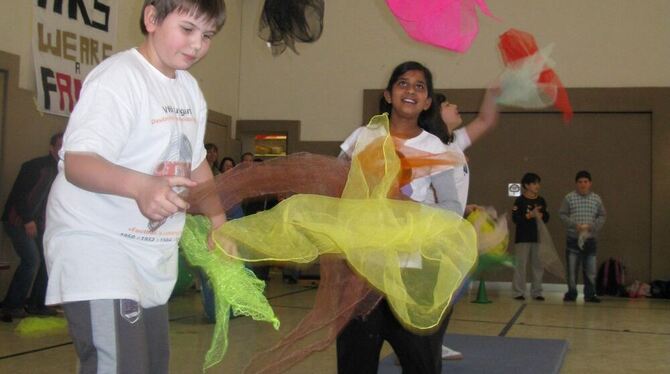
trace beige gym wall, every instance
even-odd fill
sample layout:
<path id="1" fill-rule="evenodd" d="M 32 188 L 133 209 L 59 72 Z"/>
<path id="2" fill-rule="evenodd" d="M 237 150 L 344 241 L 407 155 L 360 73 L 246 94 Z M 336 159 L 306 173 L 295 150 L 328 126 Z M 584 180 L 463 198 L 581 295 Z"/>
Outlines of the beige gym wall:
<path id="1" fill-rule="evenodd" d="M 298 44 L 299 56 L 288 51 L 275 59 L 257 35 L 258 20 L 263 0 L 227 0 L 228 19 L 221 33 L 215 38 L 209 56 L 192 70 L 200 82 L 211 109 L 231 116 L 234 123 L 237 119 L 288 119 L 302 121 L 302 140 L 323 141 L 343 139 L 360 121 L 363 89 L 383 87 L 392 67 L 403 60 L 414 59 L 425 63 L 434 71 L 437 88 L 482 88 L 500 71 L 501 65 L 496 48 L 497 36 L 511 27 L 533 32 L 541 46 L 555 42 L 554 57 L 560 77 L 567 87 L 625 87 L 670 86 L 670 69 L 665 68 L 670 58 L 670 27 L 667 22 L 670 12 L 670 2 L 666 0 L 610 0 L 603 2 L 576 0 L 488 0 L 490 8 L 500 21 L 480 16 L 480 33 L 469 52 L 463 55 L 416 43 L 405 35 L 382 0 L 343 0 L 327 2 L 324 33 L 319 41 L 312 45 Z M 0 50 L 18 55 L 20 59 L 19 87 L 34 92 L 31 46 L 32 2 L 21 0 L 0 1 L 0 35 L 11 36 L 0 38 Z M 138 44 L 142 39 L 137 26 L 141 0 L 122 0 L 120 5 L 118 50 Z"/>
<path id="2" fill-rule="evenodd" d="M 608 0 L 604 2 L 577 0 L 487 0 L 491 9 L 500 21 L 480 16 L 481 31 L 469 52 L 462 55 L 416 43 L 405 35 L 382 0 L 327 0 L 324 34 L 314 45 L 297 44 L 300 56 L 288 51 L 275 58 L 256 34 L 263 0 L 227 0 L 228 18 L 222 31 L 214 40 L 209 56 L 191 71 L 199 81 L 211 109 L 231 116 L 233 124 L 238 120 L 301 120 L 301 140 L 325 142 L 340 141 L 360 124 L 363 107 L 363 88 L 383 88 L 393 67 L 404 60 L 414 59 L 425 63 L 433 70 L 438 88 L 482 88 L 501 71 L 501 64 L 496 47 L 497 36 L 512 26 L 535 34 L 540 46 L 555 42 L 553 57 L 557 63 L 556 69 L 566 87 L 670 87 L 670 70 L 666 67 L 670 58 L 670 0 Z M 35 85 L 31 48 L 32 26 L 32 0 L 1 0 L 0 6 L 0 48 L 0 69 L 10 67 L 2 145 L 0 204 L 4 202 L 21 162 L 46 153 L 45 144 L 52 132 L 64 125 L 66 118 L 38 115 L 33 104 Z M 119 0 L 121 5 L 119 19 L 117 51 L 139 44 L 142 38 L 137 25 L 142 0 Z M 659 167 L 666 160 L 651 160 Z"/>
<path id="3" fill-rule="evenodd" d="M 393 67 L 404 60 L 413 59 L 426 63 L 435 75 L 435 86 L 442 88 L 482 88 L 497 75 L 502 66 L 496 47 L 498 35 L 512 27 L 534 33 L 540 47 L 555 42 L 553 57 L 557 63 L 556 70 L 567 87 L 603 87 L 670 86 L 670 70 L 666 67 L 670 58 L 670 0 L 631 0 L 588 1 L 580 0 L 486 0 L 499 21 L 480 16 L 481 32 L 467 54 L 457 54 L 415 42 L 405 35 L 382 0 L 349 0 L 327 1 L 324 32 L 320 40 L 312 45 L 298 44 L 299 57 L 289 50 L 275 59 L 256 35 L 262 0 L 243 0 L 242 53 L 239 118 L 244 119 L 281 119 L 302 121 L 302 140 L 341 140 L 360 124 L 363 98 L 362 88 L 383 88 Z"/>
<path id="4" fill-rule="evenodd" d="M 227 1 L 227 20 L 221 32 L 214 38 L 207 57 L 192 69 L 192 73 L 197 77 L 210 109 L 237 117 L 239 80 L 241 8 L 241 0 L 231 1 Z M 35 81 L 31 46 L 32 40 L 32 9 L 34 1 L 18 0 L 1 0 L 0 5 L 0 36 L 0 50 L 20 56 L 19 88 L 35 92 Z M 143 0 L 118 0 L 120 5 L 118 21 L 118 36 L 116 52 L 138 45 L 143 39 L 139 26 L 139 16 Z"/>

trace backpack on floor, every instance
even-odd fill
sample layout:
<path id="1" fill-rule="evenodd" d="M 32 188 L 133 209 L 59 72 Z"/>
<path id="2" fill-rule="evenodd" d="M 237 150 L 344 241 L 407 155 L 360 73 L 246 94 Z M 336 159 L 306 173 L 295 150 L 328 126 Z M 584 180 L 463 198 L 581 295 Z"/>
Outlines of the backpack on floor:
<path id="1" fill-rule="evenodd" d="M 597 273 L 596 280 L 596 294 L 600 296 L 606 295 L 613 296 L 628 296 L 624 285 L 625 283 L 625 272 L 624 267 L 620 261 L 614 258 L 610 258 L 602 263 Z"/>
<path id="2" fill-rule="evenodd" d="M 670 281 L 655 280 L 651 282 L 651 287 L 650 294 L 651 292 L 651 297 L 656 298 L 670 298 Z"/>
<path id="3" fill-rule="evenodd" d="M 632 298 L 636 298 L 651 297 L 651 288 L 649 284 L 635 280 L 632 284 L 626 287 L 628 297 Z"/>

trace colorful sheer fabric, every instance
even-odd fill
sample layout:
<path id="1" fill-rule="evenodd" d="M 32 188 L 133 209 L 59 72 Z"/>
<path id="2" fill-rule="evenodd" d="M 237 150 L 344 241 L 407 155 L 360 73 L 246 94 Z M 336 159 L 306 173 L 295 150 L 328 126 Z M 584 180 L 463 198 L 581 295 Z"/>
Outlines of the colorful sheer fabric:
<path id="1" fill-rule="evenodd" d="M 383 293 L 402 324 L 408 328 L 419 330 L 428 330 L 438 325 L 455 292 L 476 261 L 477 256 L 475 232 L 470 224 L 452 212 L 412 202 L 388 198 L 399 196 L 398 176 L 401 170 L 401 164 L 388 129 L 388 116 L 382 115 L 374 117 L 358 138 L 346 186 L 340 199 L 313 195 L 295 195 L 283 201 L 271 210 L 229 222 L 214 233 L 213 239 L 225 251 L 231 238 L 236 244 L 238 253 L 228 253 L 232 256 L 247 261 L 276 261 L 311 262 L 322 254 L 343 253 L 352 268 L 375 288 Z M 419 259 L 418 267 L 406 267 L 407 258 L 414 256 Z"/>
<path id="2" fill-rule="evenodd" d="M 325 6 L 323 0 L 266 0 L 263 8 L 259 25 L 259 37 L 267 42 L 274 56 L 278 56 L 285 51 L 287 47 L 297 53 L 295 46 L 296 41 L 307 43 L 314 42 L 320 38 L 323 28 L 323 22 Z"/>
<path id="3" fill-rule="evenodd" d="M 513 266 L 514 259 L 507 251 L 509 243 L 509 235 L 506 217 L 504 215 L 499 217 L 494 208 L 490 207 L 476 209 L 466 218 L 471 222 L 477 233 L 479 257 L 476 273 L 480 273 L 494 267 L 501 266 Z M 565 270 L 559 257 L 550 234 L 546 226 L 540 218 L 536 219 L 538 231 L 538 256 L 545 270 L 561 279 L 565 278 Z"/>
<path id="4" fill-rule="evenodd" d="M 509 234 L 507 225 L 507 221 L 505 216 L 498 217 L 497 212 L 491 207 L 476 209 L 468 215 L 467 219 L 473 226 L 477 234 L 479 257 L 476 273 L 480 273 L 492 267 L 503 265 L 504 266 L 513 266 L 512 257 L 508 254 L 507 250 L 509 242 Z"/>
<path id="5" fill-rule="evenodd" d="M 539 246 L 538 251 L 538 256 L 546 271 L 554 275 L 563 281 L 565 278 L 565 270 L 553 243 L 552 237 L 542 219 L 538 218 L 536 219 L 538 231 L 538 242 Z"/>
<path id="6" fill-rule="evenodd" d="M 313 308 L 295 328 L 270 349 L 256 354 L 245 369 L 245 373 L 276 373 L 283 372 L 316 351 L 322 351 L 331 345 L 336 339 L 342 329 L 354 318 L 367 315 L 377 304 L 381 299 L 381 295 L 372 289 L 366 281 L 353 272 L 344 259 L 336 255 L 325 255 L 320 257 L 320 282 Z"/>
<path id="7" fill-rule="evenodd" d="M 562 112 L 564 122 L 569 122 L 574 114 L 565 89 L 553 68 L 554 63 L 549 57 L 552 49 L 551 45 L 543 50 L 539 50 L 536 41 L 531 34 L 515 29 L 511 29 L 500 35 L 498 47 L 507 70 L 501 76 L 501 84 L 502 92 L 498 99 L 500 104 L 525 108 L 539 108 L 553 105 Z"/>
<path id="8" fill-rule="evenodd" d="M 277 195 L 284 196 L 296 193 L 301 193 L 337 197 L 341 196 L 345 185 L 350 165 L 348 161 L 328 156 L 306 153 L 296 153 L 288 156 L 265 161 L 260 163 L 241 163 L 231 170 L 227 172 L 216 176 L 213 181 L 198 186 L 190 191 L 189 201 L 196 212 L 205 209 L 197 209 L 201 201 L 210 194 L 218 194 L 222 203 L 224 211 L 228 211 L 248 198 L 271 195 Z"/>
<path id="9" fill-rule="evenodd" d="M 195 216 L 187 215 L 186 222 L 180 243 L 184 255 L 190 263 L 203 269 L 211 282 L 215 297 L 216 324 L 211 346 L 206 355 L 203 370 L 210 368 L 220 362 L 225 354 L 228 344 L 227 338 L 230 310 L 236 315 L 245 315 L 259 321 L 264 321 L 272 323 L 275 329 L 279 329 L 279 322 L 263 293 L 266 284 L 261 280 L 257 279 L 251 270 L 245 268 L 242 263 L 231 259 L 219 251 L 210 251 L 207 246 L 207 240 L 211 222 L 203 216 Z"/>
<path id="10" fill-rule="evenodd" d="M 356 146 L 353 166 L 341 159 L 304 153 L 252 164 L 244 164 L 216 177 L 215 181 L 192 190 L 189 199 L 194 208 L 209 194 L 219 193 L 225 209 L 240 203 L 245 198 L 264 195 L 313 194 L 292 196 L 271 210 L 228 223 L 213 236 L 219 248 L 229 248 L 229 237 L 235 240 L 240 253 L 237 257 L 255 261 L 272 259 L 308 262 L 320 254 L 339 252 L 335 255 L 320 256 L 321 280 L 314 307 L 301 323 L 272 349 L 256 355 L 246 372 L 276 372 L 291 367 L 308 355 L 331 345 L 342 328 L 353 318 L 366 315 L 380 301 L 381 295 L 375 288 L 393 295 L 405 320 L 428 327 L 439 321 L 453 293 L 472 266 L 476 257 L 474 232 L 468 223 L 448 212 L 407 201 L 392 200 L 388 197 L 403 198 L 398 187 L 404 182 L 464 162 L 449 152 L 439 155 L 422 153 L 405 145 L 402 141 L 393 142 L 388 135 L 388 117 L 380 116 L 373 119 Z M 423 270 L 400 268 L 400 263 L 407 257 L 406 252 L 422 253 Z M 401 305 L 409 297 L 417 298 L 409 307 Z M 386 278 L 383 274 L 385 265 L 394 269 Z M 411 292 L 418 289 L 426 291 L 417 297 Z M 370 280 L 367 275 L 377 271 L 380 275 Z M 413 318 L 422 311 L 430 317 Z M 454 248 L 453 260 L 446 255 Z M 422 272 L 427 276 L 420 282 Z"/>
<path id="11" fill-rule="evenodd" d="M 398 21 L 409 36 L 420 42 L 462 53 L 467 52 L 479 31 L 477 11 L 478 7 L 486 16 L 493 17 L 484 0 L 386 0 L 387 5 Z"/>

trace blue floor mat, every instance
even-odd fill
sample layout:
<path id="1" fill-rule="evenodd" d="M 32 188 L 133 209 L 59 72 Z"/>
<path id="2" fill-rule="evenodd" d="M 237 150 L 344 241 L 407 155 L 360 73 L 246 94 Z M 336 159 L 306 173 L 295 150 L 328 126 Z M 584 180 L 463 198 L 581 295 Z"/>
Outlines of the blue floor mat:
<path id="1" fill-rule="evenodd" d="M 559 373 L 568 347 L 567 341 L 554 339 L 537 339 L 451 334 L 447 334 L 444 339 L 446 346 L 463 353 L 464 359 L 455 361 L 443 361 L 442 373 L 476 373 L 499 374 L 546 374 Z M 398 374 L 402 372 L 401 367 L 395 364 L 395 355 L 391 354 L 383 359 L 380 363 L 378 374 Z"/>

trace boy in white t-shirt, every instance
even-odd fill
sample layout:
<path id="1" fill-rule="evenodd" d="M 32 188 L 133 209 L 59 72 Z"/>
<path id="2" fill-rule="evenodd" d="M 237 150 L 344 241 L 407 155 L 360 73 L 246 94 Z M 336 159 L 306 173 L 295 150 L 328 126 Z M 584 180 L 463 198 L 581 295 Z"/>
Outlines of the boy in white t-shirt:
<path id="1" fill-rule="evenodd" d="M 62 304 L 79 359 L 82 373 L 112 372 L 131 373 L 167 373 L 169 360 L 168 317 L 167 303 L 177 276 L 178 243 L 185 220 L 184 211 L 190 207 L 183 198 L 188 189 L 212 178 L 203 144 L 207 112 L 206 103 L 195 79 L 186 70 L 206 55 L 212 38 L 224 24 L 225 6 L 222 0 L 144 0 L 140 21 L 145 40 L 140 46 L 117 54 L 102 62 L 87 77 L 65 133 L 58 175 L 49 196 L 45 237 L 45 255 L 50 276 L 46 304 Z M 217 196 L 202 204 L 215 229 L 227 220 Z"/>

